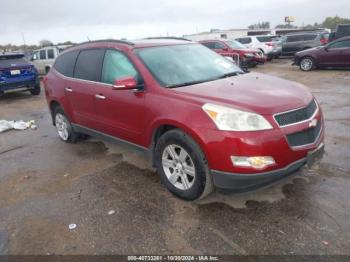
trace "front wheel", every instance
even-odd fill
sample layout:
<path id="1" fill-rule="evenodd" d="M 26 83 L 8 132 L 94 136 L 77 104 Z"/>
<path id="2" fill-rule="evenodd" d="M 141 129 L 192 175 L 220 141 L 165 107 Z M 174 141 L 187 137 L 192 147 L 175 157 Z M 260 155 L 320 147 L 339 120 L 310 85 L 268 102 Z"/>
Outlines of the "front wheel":
<path id="1" fill-rule="evenodd" d="M 315 66 L 313 58 L 309 57 L 305 57 L 301 59 L 300 64 L 300 69 L 303 71 L 311 71 Z"/>
<path id="2" fill-rule="evenodd" d="M 213 191 L 213 183 L 205 157 L 202 151 L 195 141 L 185 133 L 177 129 L 169 131 L 162 135 L 157 143 L 155 151 L 155 163 L 157 168 L 157 172 L 163 182 L 170 192 L 179 197 L 185 200 L 193 200 L 204 197 Z"/>

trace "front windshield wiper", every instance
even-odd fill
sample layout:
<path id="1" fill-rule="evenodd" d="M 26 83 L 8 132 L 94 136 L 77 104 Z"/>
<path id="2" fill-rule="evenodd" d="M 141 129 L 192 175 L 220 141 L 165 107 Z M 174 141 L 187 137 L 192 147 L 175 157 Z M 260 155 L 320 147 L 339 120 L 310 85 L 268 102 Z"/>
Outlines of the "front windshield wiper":
<path id="1" fill-rule="evenodd" d="M 234 71 L 234 72 L 227 73 L 222 75 L 219 77 L 217 78 L 219 79 L 228 78 L 229 77 L 236 76 L 241 74 L 242 73 L 238 71 Z"/>
<path id="2" fill-rule="evenodd" d="M 166 88 L 174 88 L 187 86 L 206 82 L 209 80 L 202 80 L 198 81 L 198 80 L 196 81 L 191 81 L 178 84 L 171 85 L 167 85 Z"/>

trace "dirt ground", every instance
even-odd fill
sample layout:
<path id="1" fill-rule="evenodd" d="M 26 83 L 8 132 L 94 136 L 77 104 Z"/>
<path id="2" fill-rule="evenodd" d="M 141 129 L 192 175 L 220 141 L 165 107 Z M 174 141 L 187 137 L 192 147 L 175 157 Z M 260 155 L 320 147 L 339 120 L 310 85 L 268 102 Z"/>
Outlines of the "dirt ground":
<path id="1" fill-rule="evenodd" d="M 289 59 L 281 59 L 252 70 L 275 75 L 307 85 L 320 102 L 326 118 L 326 154 L 322 161 L 311 169 L 304 168 L 294 177 L 270 188 L 243 195 L 226 195 L 215 193 L 202 201 L 186 202 L 178 199 L 167 192 L 143 155 L 126 148 L 95 139 L 91 139 L 72 145 L 60 141 L 51 122 L 44 95 L 34 97 L 26 93 L 8 94 L 0 98 L 0 119 L 14 120 L 37 120 L 38 130 L 11 131 L 0 134 L 0 254 L 204 254 L 350 254 L 350 203 L 349 199 L 350 177 L 350 71 L 326 70 L 303 73 L 296 67 L 291 67 Z M 68 224 L 76 224 L 77 228 L 70 230 Z"/>

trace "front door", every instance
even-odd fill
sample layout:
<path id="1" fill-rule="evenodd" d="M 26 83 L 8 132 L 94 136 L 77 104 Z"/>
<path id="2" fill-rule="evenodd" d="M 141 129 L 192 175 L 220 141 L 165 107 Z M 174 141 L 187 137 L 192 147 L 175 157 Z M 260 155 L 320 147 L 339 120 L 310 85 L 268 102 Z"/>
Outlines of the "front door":
<path id="1" fill-rule="evenodd" d="M 144 103 L 146 92 L 145 90 L 140 91 L 128 90 L 114 90 L 113 85 L 116 79 L 128 76 L 134 76 L 140 85 L 142 82 L 141 77 L 127 56 L 127 55 L 120 51 L 113 49 L 106 51 L 104 59 L 100 85 L 94 89 L 94 99 L 95 117 L 97 124 L 97 130 L 102 132 L 136 144 L 140 144 L 145 125 L 145 116 Z"/>
<path id="2" fill-rule="evenodd" d="M 342 41 L 338 41 L 330 43 L 322 52 L 320 56 L 320 64 L 324 66 L 331 66 L 335 67 L 350 66 L 350 40 L 344 40 Z"/>

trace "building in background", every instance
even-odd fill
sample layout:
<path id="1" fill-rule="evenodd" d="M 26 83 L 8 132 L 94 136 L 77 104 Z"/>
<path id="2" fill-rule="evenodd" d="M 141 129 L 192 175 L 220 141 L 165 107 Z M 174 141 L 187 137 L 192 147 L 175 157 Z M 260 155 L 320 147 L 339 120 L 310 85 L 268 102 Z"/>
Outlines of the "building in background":
<path id="1" fill-rule="evenodd" d="M 262 35 L 284 35 L 289 33 L 300 32 L 326 31 L 330 32 L 332 30 L 323 28 L 313 29 L 293 28 L 288 29 L 252 29 L 254 30 L 246 29 L 229 29 L 227 30 L 213 29 L 208 32 L 204 32 L 193 34 L 188 35 L 184 35 L 183 37 L 190 40 L 197 41 L 212 39 L 233 39 L 245 36 Z"/>

